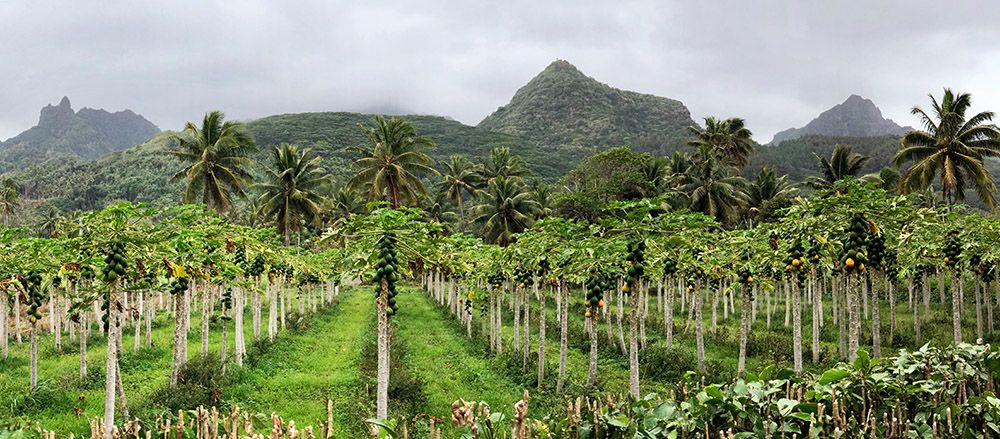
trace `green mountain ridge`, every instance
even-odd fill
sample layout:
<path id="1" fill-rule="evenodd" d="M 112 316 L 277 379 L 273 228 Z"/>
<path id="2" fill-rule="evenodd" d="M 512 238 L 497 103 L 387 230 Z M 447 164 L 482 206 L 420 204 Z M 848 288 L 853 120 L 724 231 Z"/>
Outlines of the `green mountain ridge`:
<path id="1" fill-rule="evenodd" d="M 16 169 L 50 160 L 66 160 L 74 158 L 85 160 L 93 160 L 110 153 L 127 149 L 144 142 L 160 131 L 156 126 L 141 116 L 129 110 L 125 110 L 113 113 L 100 109 L 83 108 L 75 113 L 68 98 L 64 96 L 58 105 L 48 105 L 41 110 L 38 124 L 16 136 L 0 143 L 0 172 Z"/>
<path id="2" fill-rule="evenodd" d="M 519 136 L 545 145 L 571 145 L 599 151 L 612 147 L 627 145 L 642 151 L 666 154 L 680 147 L 686 139 L 688 127 L 694 124 L 689 111 L 681 102 L 663 97 L 617 89 L 587 76 L 567 61 L 556 60 L 517 91 L 509 102 L 481 121 L 478 127 Z"/>

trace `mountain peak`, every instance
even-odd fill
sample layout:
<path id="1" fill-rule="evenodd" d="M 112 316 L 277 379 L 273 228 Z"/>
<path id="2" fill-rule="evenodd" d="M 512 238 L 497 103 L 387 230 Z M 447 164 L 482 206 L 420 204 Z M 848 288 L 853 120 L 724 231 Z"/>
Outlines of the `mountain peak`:
<path id="1" fill-rule="evenodd" d="M 56 157 L 74 156 L 86 159 L 95 159 L 107 153 L 126 149 L 146 141 L 160 131 L 156 126 L 141 116 L 129 110 L 125 110 L 114 113 L 86 108 L 74 113 L 70 99 L 64 96 L 57 105 L 47 105 L 41 109 L 37 125 L 0 144 L 0 172 L 8 169 L 21 167 Z"/>
<path id="2" fill-rule="evenodd" d="M 39 125 L 57 125 L 66 123 L 73 117 L 74 113 L 69 98 L 64 96 L 60 101 L 58 105 L 53 105 L 49 104 L 42 108 L 39 119 Z"/>
<path id="3" fill-rule="evenodd" d="M 479 123 L 480 128 L 521 136 L 537 143 L 549 145 L 569 145 L 600 149 L 625 145 L 640 147 L 651 145 L 656 147 L 678 146 L 684 142 L 678 140 L 692 123 L 689 111 L 681 102 L 662 97 L 614 88 L 586 75 L 568 61 L 556 59 L 516 92 L 509 103 L 499 108 Z"/>
<path id="4" fill-rule="evenodd" d="M 880 110 L 873 101 L 856 94 L 851 94 L 845 101 L 823 112 L 816 118 L 801 128 L 793 128 L 779 132 L 774 137 L 770 144 L 774 145 L 786 140 L 790 140 L 809 134 L 845 137 L 875 137 L 885 135 L 902 135 L 912 129 L 908 127 L 901 127 L 891 120 L 884 118 Z"/>
<path id="5" fill-rule="evenodd" d="M 542 75 L 548 72 L 550 73 L 555 72 L 561 72 L 582 74 L 578 68 L 569 62 L 565 60 L 560 59 L 556 59 L 538 74 Z"/>

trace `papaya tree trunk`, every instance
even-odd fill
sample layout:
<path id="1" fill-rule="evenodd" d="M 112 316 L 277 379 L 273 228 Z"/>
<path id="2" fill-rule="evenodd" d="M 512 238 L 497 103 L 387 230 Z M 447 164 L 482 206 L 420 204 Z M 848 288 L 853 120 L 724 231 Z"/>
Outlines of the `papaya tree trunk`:
<path id="1" fill-rule="evenodd" d="M 747 284 L 741 284 L 740 291 L 740 325 L 738 367 L 738 377 L 744 377 L 746 370 L 746 353 L 748 336 L 751 324 L 750 313 L 751 302 Z"/>
<path id="2" fill-rule="evenodd" d="M 107 347 L 105 367 L 106 373 L 104 411 L 104 439 L 114 439 L 115 436 L 113 431 L 114 427 L 117 378 L 118 369 L 117 364 L 117 345 L 109 335 Z M 108 311 L 111 314 L 108 319 L 108 333 L 113 335 L 117 328 L 116 310 L 113 305 L 116 299 L 116 294 L 112 286 L 109 296 L 110 297 Z M 175 382 L 173 375 L 171 383 Z"/>
<path id="3" fill-rule="evenodd" d="M 36 392 L 38 383 L 38 348 L 37 331 L 38 333 L 37 323 L 32 323 L 29 328 L 30 348 L 29 394 L 33 394 Z"/>
<path id="4" fill-rule="evenodd" d="M 545 366 L 545 354 L 546 326 L 545 307 L 547 299 L 547 294 L 542 290 L 539 300 L 540 304 L 539 307 L 539 328 L 538 359 L 538 387 L 542 388 L 544 382 Z"/>
<path id="5" fill-rule="evenodd" d="M 174 294 L 175 309 L 174 307 L 175 327 L 173 339 L 173 356 L 172 369 L 170 379 L 170 387 L 174 388 L 178 385 L 179 371 L 186 361 L 187 353 L 187 343 L 186 339 L 187 332 L 185 326 L 184 317 L 187 313 L 183 292 Z"/>
<path id="6" fill-rule="evenodd" d="M 378 337 L 377 342 L 377 397 L 376 406 L 377 412 L 376 417 L 379 419 L 388 419 L 388 394 L 389 376 L 390 372 L 389 367 L 390 344 L 389 335 L 388 304 L 388 285 L 384 277 L 381 282 L 380 293 L 376 304 Z"/>
<path id="7" fill-rule="evenodd" d="M 803 352 L 801 304 L 801 282 L 797 272 L 795 272 L 791 281 L 792 286 L 791 297 L 792 320 L 793 334 L 793 365 L 795 373 L 801 374 L 803 370 Z"/>
<path id="8" fill-rule="evenodd" d="M 702 300 L 703 296 L 701 290 L 701 282 L 697 281 L 693 296 L 691 301 L 691 305 L 695 310 L 695 316 L 696 344 L 698 368 L 699 372 L 703 374 L 706 372 L 705 363 L 703 316 L 703 309 Z"/>
<path id="9" fill-rule="evenodd" d="M 634 399 L 638 399 L 640 392 L 639 386 L 638 343 L 638 321 L 640 312 L 639 307 L 642 286 L 637 283 L 631 290 L 629 295 L 629 312 L 628 316 L 629 324 L 629 349 L 628 347 L 629 361 L 630 393 Z"/>
<path id="10" fill-rule="evenodd" d="M 86 321 L 86 313 L 82 313 L 79 317 L 79 369 L 81 381 L 85 379 L 87 374 L 87 341 L 88 335 L 86 329 L 87 324 Z"/>
<path id="11" fill-rule="evenodd" d="M 870 280 L 871 300 L 870 298 L 871 308 L 871 319 L 872 353 L 873 357 L 881 357 L 881 328 L 879 287 L 879 276 L 876 274 L 872 274 Z"/>
<path id="12" fill-rule="evenodd" d="M 561 394 L 563 390 L 565 381 L 566 373 L 567 354 L 568 346 L 568 305 L 569 297 L 568 293 L 569 287 L 564 281 L 559 281 L 558 292 L 561 298 L 560 301 L 562 303 L 560 321 L 560 358 L 557 385 L 557 394 Z"/>
<path id="13" fill-rule="evenodd" d="M 961 343 L 962 338 L 961 333 L 961 289 L 964 282 L 961 281 L 961 274 L 954 271 L 951 274 L 952 311 L 954 343 L 957 344 Z"/>

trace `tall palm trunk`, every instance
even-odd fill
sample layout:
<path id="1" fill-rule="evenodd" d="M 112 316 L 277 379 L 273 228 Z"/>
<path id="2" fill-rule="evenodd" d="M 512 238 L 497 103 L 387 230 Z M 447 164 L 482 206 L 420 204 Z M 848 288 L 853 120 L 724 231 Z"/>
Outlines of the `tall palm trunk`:
<path id="1" fill-rule="evenodd" d="M 388 419 L 388 394 L 389 376 L 390 372 L 389 368 L 390 342 L 389 338 L 388 301 L 388 285 L 384 277 L 381 282 L 380 293 L 376 303 L 378 337 L 377 342 L 377 401 L 376 399 L 377 412 L 376 417 L 379 419 Z"/>

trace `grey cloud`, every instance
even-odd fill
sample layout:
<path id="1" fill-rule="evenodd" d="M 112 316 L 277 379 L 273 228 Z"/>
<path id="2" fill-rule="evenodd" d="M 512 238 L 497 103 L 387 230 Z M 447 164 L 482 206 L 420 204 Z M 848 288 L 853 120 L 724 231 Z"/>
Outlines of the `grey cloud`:
<path id="1" fill-rule="evenodd" d="M 17 1 L 0 2 L 0 85 L 0 138 L 7 138 L 35 123 L 39 108 L 68 94 L 76 107 L 131 108 L 168 130 L 215 108 L 235 118 L 249 119 L 283 112 L 394 109 L 445 115 L 473 125 L 503 103 L 524 83 L 555 58 L 567 59 L 589 75 L 614 86 L 681 99 L 697 118 L 709 115 L 745 117 L 759 140 L 767 142 L 775 131 L 802 124 L 854 92 L 873 99 L 887 116 L 902 124 L 915 124 L 907 110 L 947 86 L 973 93 L 976 109 L 1000 108 L 1000 91 L 993 85 L 999 68 L 1000 6 L 991 2 L 871 1 L 805 2 L 526 1 L 492 2 L 449 0 L 434 2 L 215 1 L 137 2 Z"/>

